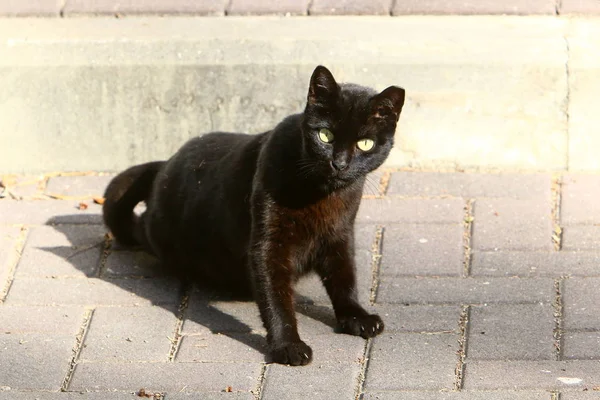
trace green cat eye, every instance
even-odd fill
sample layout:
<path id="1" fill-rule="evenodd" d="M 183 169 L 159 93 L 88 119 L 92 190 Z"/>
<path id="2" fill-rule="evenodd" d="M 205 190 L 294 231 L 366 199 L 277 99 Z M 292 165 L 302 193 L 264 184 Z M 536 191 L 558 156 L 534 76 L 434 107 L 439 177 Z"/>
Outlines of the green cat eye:
<path id="1" fill-rule="evenodd" d="M 319 132 L 319 138 L 322 142 L 326 143 L 330 143 L 334 140 L 334 136 L 332 132 L 329 130 L 325 128 L 321 128 Z"/>
<path id="2" fill-rule="evenodd" d="M 371 150 L 374 146 L 375 144 L 373 140 L 369 139 L 363 139 L 357 142 L 357 147 L 362 151 L 366 151 L 364 152 Z"/>

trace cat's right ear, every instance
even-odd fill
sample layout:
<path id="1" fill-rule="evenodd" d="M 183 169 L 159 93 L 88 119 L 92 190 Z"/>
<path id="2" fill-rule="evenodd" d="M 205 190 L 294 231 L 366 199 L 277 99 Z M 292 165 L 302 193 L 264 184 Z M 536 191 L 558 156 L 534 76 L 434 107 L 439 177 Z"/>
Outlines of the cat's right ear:
<path id="1" fill-rule="evenodd" d="M 326 105 L 331 101 L 336 99 L 339 91 L 339 87 L 332 74 L 326 67 L 320 65 L 315 68 L 311 77 L 307 101 L 309 105 L 315 104 Z"/>

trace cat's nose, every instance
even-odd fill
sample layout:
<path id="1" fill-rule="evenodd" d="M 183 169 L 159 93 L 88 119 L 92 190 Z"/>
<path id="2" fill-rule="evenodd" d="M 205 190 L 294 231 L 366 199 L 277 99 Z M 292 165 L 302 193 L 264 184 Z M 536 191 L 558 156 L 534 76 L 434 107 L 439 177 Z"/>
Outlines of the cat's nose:
<path id="1" fill-rule="evenodd" d="M 348 165 L 347 161 L 343 160 L 334 160 L 330 162 L 330 163 L 333 168 L 338 171 L 342 171 L 346 169 L 348 166 Z"/>

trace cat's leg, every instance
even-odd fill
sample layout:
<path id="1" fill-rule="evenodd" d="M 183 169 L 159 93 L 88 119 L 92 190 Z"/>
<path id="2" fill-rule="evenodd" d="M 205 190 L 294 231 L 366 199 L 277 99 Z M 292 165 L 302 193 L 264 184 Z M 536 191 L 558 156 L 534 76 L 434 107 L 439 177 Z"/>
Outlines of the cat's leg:
<path id="1" fill-rule="evenodd" d="M 366 338 L 374 337 L 383 331 L 384 325 L 380 317 L 375 314 L 370 314 L 359 304 L 357 292 L 353 244 L 353 237 L 328 245 L 326 252 L 315 267 L 332 302 L 338 324 L 338 328 L 341 332 Z"/>
<path id="2" fill-rule="evenodd" d="M 293 274 L 294 267 L 289 247 L 257 235 L 253 240 L 254 245 L 250 255 L 250 263 L 254 280 L 255 298 L 259 308 L 261 317 L 267 332 L 267 339 L 269 347 L 269 361 L 283 364 L 298 365 L 307 365 L 312 359 L 312 349 L 300 339 L 297 328 L 294 305 Z"/>

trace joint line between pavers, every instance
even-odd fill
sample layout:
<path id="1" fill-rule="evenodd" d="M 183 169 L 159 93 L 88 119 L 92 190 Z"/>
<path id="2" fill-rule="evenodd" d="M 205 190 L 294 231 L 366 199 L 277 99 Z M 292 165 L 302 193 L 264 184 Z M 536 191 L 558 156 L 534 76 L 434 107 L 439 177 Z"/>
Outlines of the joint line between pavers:
<path id="1" fill-rule="evenodd" d="M 474 218 L 473 215 L 474 199 L 467 199 L 465 206 L 465 214 L 463 223 L 464 227 L 463 238 L 463 247 L 464 251 L 463 266 L 463 277 L 469 277 L 471 272 L 471 266 L 472 252 L 471 245 L 473 225 Z"/>
<path id="2" fill-rule="evenodd" d="M 564 338 L 563 331 L 563 310 L 564 312 L 563 303 L 563 286 L 564 278 L 554 280 L 555 298 L 553 302 L 554 316 L 554 327 L 553 332 L 555 356 L 555 361 L 561 361 L 563 357 Z"/>
<path id="3" fill-rule="evenodd" d="M 392 0 L 389 11 L 389 16 L 393 16 L 393 11 L 395 7 L 397 0 Z"/>
<path id="4" fill-rule="evenodd" d="M 100 258 L 98 270 L 98 277 L 101 278 L 105 276 L 106 270 L 106 266 L 108 257 L 111 253 L 111 248 L 113 240 L 112 234 L 106 233 L 104 236 L 104 245 L 101 257 Z"/>
<path id="5" fill-rule="evenodd" d="M 376 302 L 378 289 L 379 285 L 379 277 L 381 264 L 382 252 L 383 239 L 385 228 L 379 224 L 376 229 L 375 237 L 371 247 L 372 257 L 371 267 L 372 269 L 371 285 L 370 302 L 372 306 Z"/>
<path id="6" fill-rule="evenodd" d="M 457 352 L 458 358 L 455 370 L 455 374 L 454 391 L 461 391 L 463 387 L 464 381 L 465 360 L 467 353 L 467 341 L 469 328 L 470 312 L 471 307 L 468 305 L 463 305 L 459 320 L 459 328 L 460 336 L 458 342 L 459 344 L 459 348 Z"/>
<path id="7" fill-rule="evenodd" d="M 551 183 L 551 202 L 552 234 L 551 241 L 552 241 L 554 250 L 560 251 L 562 247 L 562 228 L 560 224 L 562 200 L 562 179 L 560 175 L 553 175 Z"/>
<path id="8" fill-rule="evenodd" d="M 191 287 L 190 285 L 185 285 L 182 289 L 182 295 L 177 314 L 177 320 L 173 336 L 171 340 L 171 345 L 170 350 L 168 356 L 168 361 L 173 362 L 175 358 L 180 347 L 182 335 L 182 330 L 185 312 L 188 306 L 189 302 Z"/>
<path id="9" fill-rule="evenodd" d="M 255 400 L 261 400 L 263 397 L 264 385 L 266 377 L 267 371 L 267 364 L 263 363 L 259 374 L 257 386 L 256 386 L 255 390 L 251 391 L 251 392 L 254 396 Z"/>
<path id="10" fill-rule="evenodd" d="M 393 170 L 389 169 L 385 169 L 380 179 L 379 186 L 379 192 L 381 196 L 386 196 L 391 178 Z"/>
<path id="11" fill-rule="evenodd" d="M 555 390 L 550 392 L 551 397 L 549 398 L 552 400 L 560 400 L 562 398 L 561 393 Z"/>
<path id="12" fill-rule="evenodd" d="M 363 352 L 363 356 L 361 362 L 361 367 L 356 386 L 356 389 L 354 399 L 359 400 L 364 391 L 364 386 L 366 381 L 366 377 L 368 365 L 372 348 L 372 343 L 373 339 L 370 338 L 366 340 Z"/>
<path id="13" fill-rule="evenodd" d="M 4 285 L 0 291 L 0 304 L 4 303 L 8 295 L 14 279 L 19 262 L 20 262 L 21 256 L 24 250 L 29 228 L 25 226 L 21 225 L 19 235 L 16 243 L 12 250 L 12 258 L 9 263 L 8 273 Z"/>
<path id="14" fill-rule="evenodd" d="M 83 320 L 75 339 L 75 344 L 72 350 L 72 356 L 69 362 L 69 366 L 65 377 L 61 385 L 60 391 L 65 393 L 68 389 L 77 364 L 78 362 L 80 353 L 87 334 L 88 329 L 90 324 L 95 310 L 94 308 L 90 308 L 85 311 Z"/>

